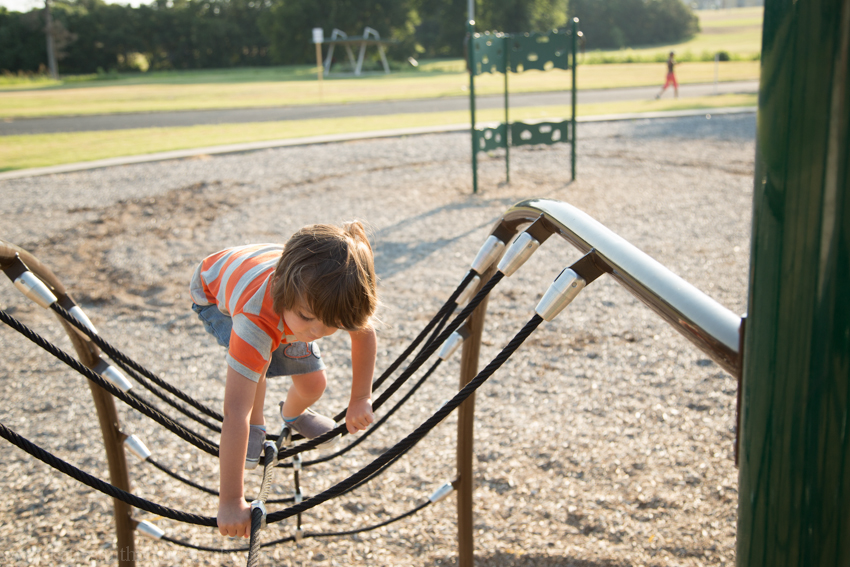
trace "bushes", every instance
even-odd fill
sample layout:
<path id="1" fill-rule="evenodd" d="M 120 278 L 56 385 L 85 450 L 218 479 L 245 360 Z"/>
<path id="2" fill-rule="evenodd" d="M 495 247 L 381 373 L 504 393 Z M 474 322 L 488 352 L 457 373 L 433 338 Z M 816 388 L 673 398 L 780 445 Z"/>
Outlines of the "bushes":
<path id="1" fill-rule="evenodd" d="M 690 38 L 699 31 L 698 18 L 681 0 L 571 0 L 569 8 L 570 17 L 579 17 L 588 49 L 622 48 L 629 46 L 676 43 Z"/>

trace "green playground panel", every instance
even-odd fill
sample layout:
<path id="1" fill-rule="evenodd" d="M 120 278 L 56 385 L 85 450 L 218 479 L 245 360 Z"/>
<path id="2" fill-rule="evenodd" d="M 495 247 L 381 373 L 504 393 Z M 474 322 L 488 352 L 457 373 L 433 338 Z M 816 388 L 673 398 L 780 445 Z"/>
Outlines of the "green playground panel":
<path id="1" fill-rule="evenodd" d="M 479 75 L 483 73 L 505 73 L 505 44 L 506 34 L 486 32 L 482 34 L 475 34 L 472 40 L 474 53 L 473 54 L 474 75 Z"/>
<path id="2" fill-rule="evenodd" d="M 512 35 L 508 40 L 510 47 L 509 55 L 511 72 L 520 72 L 534 69 L 543 71 L 555 68 L 566 70 L 571 68 L 569 59 L 570 49 L 570 37 L 567 33 L 555 30 L 548 33 L 529 33 Z"/>
<path id="3" fill-rule="evenodd" d="M 477 153 L 505 147 L 506 182 L 510 182 L 510 146 L 545 144 L 549 145 L 561 142 L 571 143 L 571 176 L 574 181 L 576 174 L 576 128 L 575 124 L 576 104 L 576 61 L 577 39 L 582 34 L 578 29 L 579 20 L 573 17 L 570 30 L 554 30 L 544 33 L 532 32 L 513 34 L 494 32 L 475 33 L 473 20 L 467 22 L 468 60 L 471 125 L 473 192 L 478 193 Z M 572 70 L 572 119 L 560 122 L 509 123 L 508 71 L 518 73 L 533 69 L 543 71 L 554 69 Z M 505 77 L 504 86 L 505 122 L 494 127 L 476 128 L 475 113 L 475 76 L 485 73 L 503 73 Z"/>
<path id="4" fill-rule="evenodd" d="M 506 147 L 506 142 L 507 138 L 506 133 L 506 125 L 503 123 L 491 128 L 488 127 L 475 130 L 476 140 L 476 148 L 478 152 L 487 152 L 496 149 Z"/>
<path id="5" fill-rule="evenodd" d="M 566 142 L 570 141 L 570 120 L 565 120 L 560 122 L 536 122 L 532 124 L 527 124 L 520 122 L 514 122 L 510 124 L 511 132 L 511 146 L 533 145 L 542 144 L 550 145 L 561 142 Z"/>
<path id="6" fill-rule="evenodd" d="M 506 68 L 505 50 L 508 50 L 510 70 L 516 73 L 534 69 L 543 71 L 555 68 L 567 70 L 571 68 L 569 59 L 570 49 L 570 35 L 565 31 L 554 30 L 547 33 L 506 34 L 490 32 L 475 35 L 472 40 L 473 46 L 473 68 L 476 75 L 487 73 L 504 73 Z"/>
<path id="7" fill-rule="evenodd" d="M 511 146 L 533 145 L 542 144 L 550 145 L 570 141 L 570 129 L 571 121 L 567 120 L 559 122 L 537 122 L 530 124 L 519 122 L 510 123 L 510 135 Z M 504 122 L 494 127 L 487 127 L 475 130 L 477 152 L 486 152 L 500 148 L 505 148 L 507 143 L 506 126 Z"/>

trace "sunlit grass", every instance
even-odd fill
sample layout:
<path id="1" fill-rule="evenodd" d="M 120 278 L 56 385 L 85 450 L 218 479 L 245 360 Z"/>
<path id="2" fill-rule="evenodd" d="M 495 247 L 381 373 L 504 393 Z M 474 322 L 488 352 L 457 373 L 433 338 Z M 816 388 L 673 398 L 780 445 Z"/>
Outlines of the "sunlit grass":
<path id="1" fill-rule="evenodd" d="M 131 85 L 116 83 L 106 86 L 0 92 L 0 118 L 12 118 L 234 108 L 290 106 L 308 104 L 339 104 L 371 101 L 468 96 L 470 80 L 465 73 L 428 76 L 415 73 L 399 73 L 391 75 L 350 80 L 324 80 L 320 86 L 316 80 L 189 84 Z M 601 66 L 578 66 L 578 85 L 580 89 L 593 89 L 653 85 L 663 80 L 665 68 L 657 64 L 622 64 Z M 548 72 L 532 71 L 508 77 L 510 93 L 568 90 L 571 86 L 571 72 L 557 70 Z M 757 62 L 726 62 L 719 65 L 719 81 L 758 79 L 759 67 Z M 714 81 L 715 63 L 686 63 L 678 68 L 678 77 L 682 84 Z M 476 77 L 476 94 L 481 95 L 503 93 L 504 75 L 487 75 Z"/>
<path id="2" fill-rule="evenodd" d="M 449 112 L 369 117 L 361 117 L 172 128 L 154 128 L 58 134 L 0 137 L 0 170 L 5 171 L 185 149 L 221 145 L 336 134 L 439 125 L 469 124 L 468 112 Z M 756 95 L 724 95 L 718 96 L 683 99 L 670 99 L 578 105 L 578 117 L 585 117 L 630 112 L 650 112 L 670 110 L 701 109 L 735 106 L 755 106 Z M 519 108 L 511 110 L 511 119 L 515 121 L 570 116 L 570 107 L 564 106 Z M 502 120 L 503 110 L 495 109 L 478 112 L 476 119 L 480 122 Z"/>

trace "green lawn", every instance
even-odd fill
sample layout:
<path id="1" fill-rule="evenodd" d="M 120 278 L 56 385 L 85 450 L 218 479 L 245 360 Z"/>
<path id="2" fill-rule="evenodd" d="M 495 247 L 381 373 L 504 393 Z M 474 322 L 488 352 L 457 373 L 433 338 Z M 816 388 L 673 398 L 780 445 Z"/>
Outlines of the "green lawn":
<path id="1" fill-rule="evenodd" d="M 469 114 L 465 111 L 419 114 L 409 114 L 373 117 L 362 117 L 169 128 L 157 128 L 24 136 L 0 137 L 0 171 L 4 171 L 167 151 L 228 144 L 356 132 L 360 132 L 436 125 L 469 124 Z M 579 105 L 577 116 L 584 117 L 631 112 L 651 112 L 690 109 L 706 109 L 756 105 L 756 95 L 724 95 L 718 96 L 684 99 L 670 99 Z M 558 106 L 518 108 L 511 110 L 511 120 L 549 119 L 570 116 L 570 106 Z M 478 122 L 503 120 L 503 109 L 483 110 L 477 113 Z"/>
<path id="2" fill-rule="evenodd" d="M 469 80 L 462 60 L 421 61 L 418 67 L 359 77 L 333 75 L 318 82 L 315 67 L 305 66 L 147 73 L 100 77 L 94 76 L 68 77 L 56 82 L 42 77 L 0 76 L 0 120 L 54 116 L 360 102 L 468 95 Z M 212 145 L 423 125 L 462 123 L 469 120 L 466 112 L 252 124 L 0 137 L 0 171 Z M 698 12 L 703 31 L 686 43 L 627 50 L 588 52 L 579 57 L 578 88 L 591 89 L 660 85 L 667 70 L 661 62 L 672 49 L 682 61 L 676 71 L 682 84 L 712 82 L 718 69 L 720 81 L 758 79 L 759 71 L 758 55 L 761 39 L 761 7 Z M 654 101 L 579 106 L 579 116 L 672 109 L 755 104 L 755 97 L 731 97 Z M 508 77 L 511 93 L 565 90 L 571 85 L 571 72 L 557 71 L 532 71 Z M 502 93 L 503 75 L 484 75 L 475 79 L 477 94 Z M 570 114 L 566 109 L 512 109 L 514 119 Z M 714 61 L 702 61 L 718 51 L 727 51 L 733 60 L 715 65 Z M 498 120 L 498 116 L 481 113 L 480 120 Z M 603 60 L 621 61 L 602 65 L 590 63 Z"/>

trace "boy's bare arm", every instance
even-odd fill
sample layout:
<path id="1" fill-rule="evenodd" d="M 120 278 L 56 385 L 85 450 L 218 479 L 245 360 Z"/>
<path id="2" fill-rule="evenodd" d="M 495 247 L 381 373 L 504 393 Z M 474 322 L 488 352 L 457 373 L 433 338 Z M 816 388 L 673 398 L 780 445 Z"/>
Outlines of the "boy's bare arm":
<path id="1" fill-rule="evenodd" d="M 377 351 L 377 339 L 374 329 L 370 328 L 351 333 L 352 382 L 351 395 L 348 410 L 346 414 L 346 423 L 349 433 L 354 433 L 366 429 L 374 420 L 371 404 L 372 385 Z"/>
<path id="2" fill-rule="evenodd" d="M 249 421 L 254 401 L 257 384 L 234 370 L 228 366 L 224 400 L 224 417 L 220 442 L 219 462 L 220 466 L 220 495 L 217 522 L 221 534 L 236 537 L 248 537 L 250 533 L 250 507 L 244 498 L 244 466 L 250 425 Z"/>

